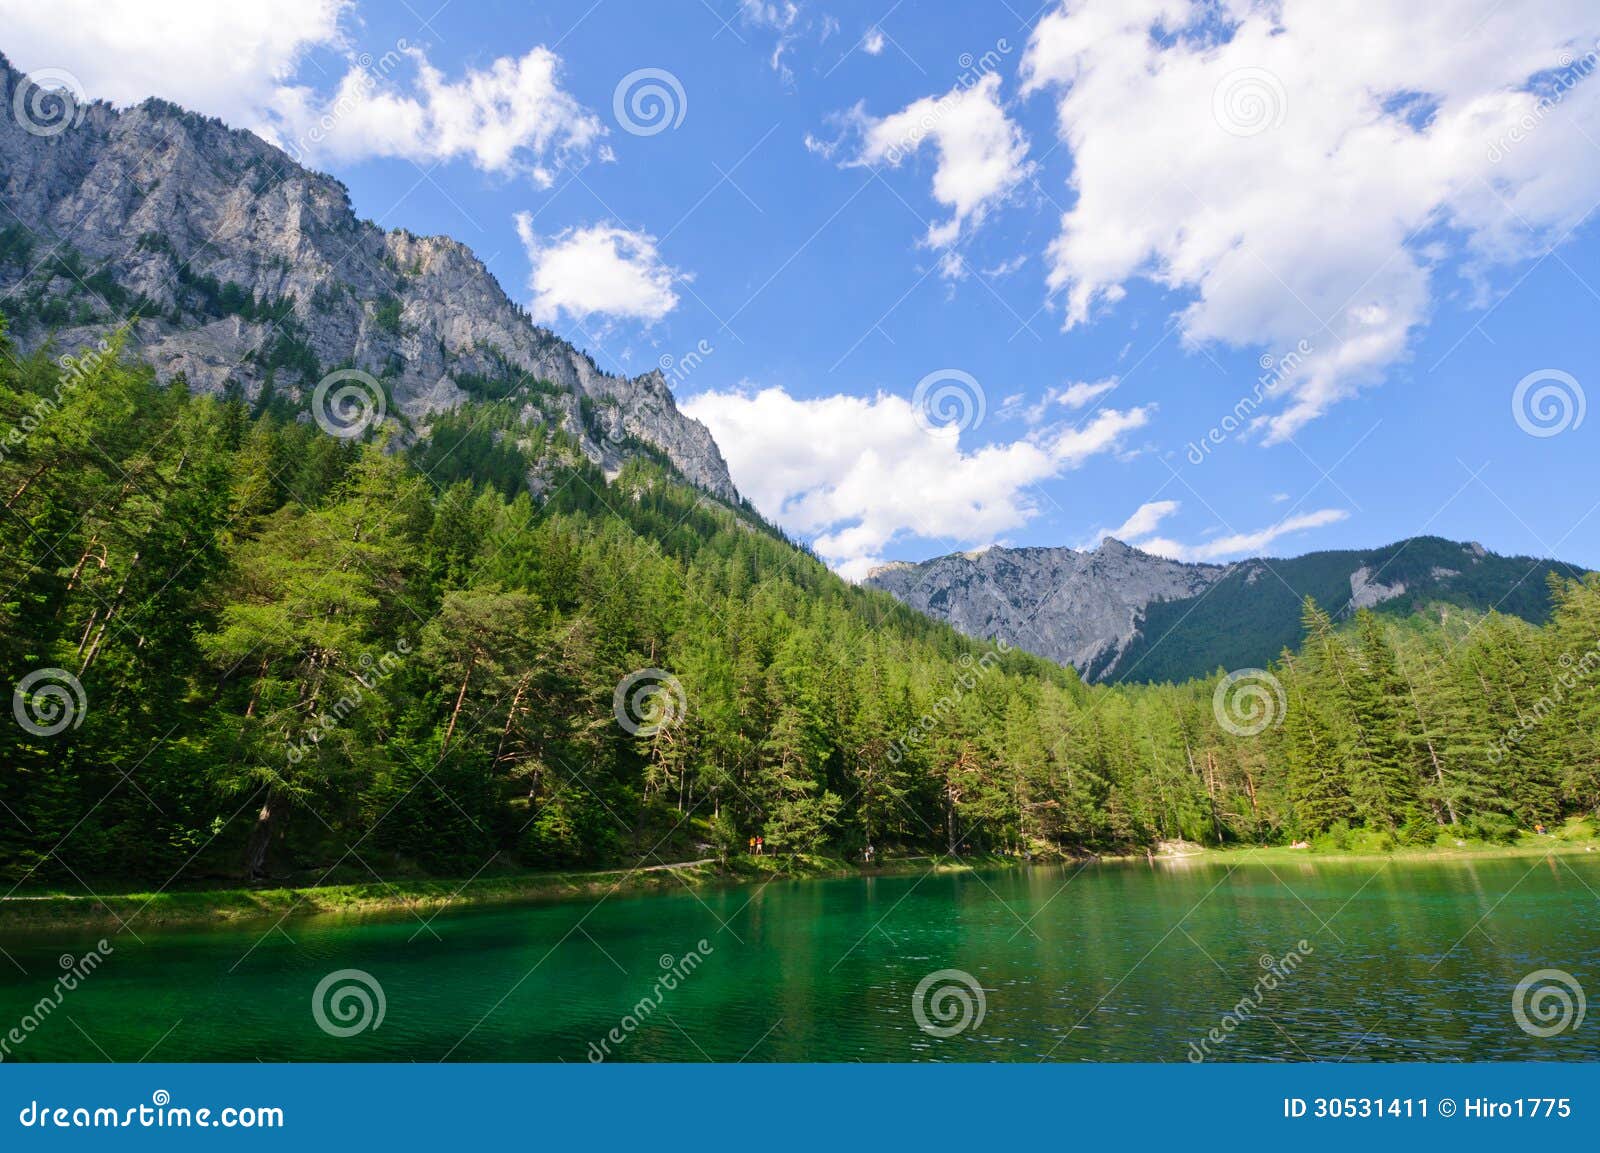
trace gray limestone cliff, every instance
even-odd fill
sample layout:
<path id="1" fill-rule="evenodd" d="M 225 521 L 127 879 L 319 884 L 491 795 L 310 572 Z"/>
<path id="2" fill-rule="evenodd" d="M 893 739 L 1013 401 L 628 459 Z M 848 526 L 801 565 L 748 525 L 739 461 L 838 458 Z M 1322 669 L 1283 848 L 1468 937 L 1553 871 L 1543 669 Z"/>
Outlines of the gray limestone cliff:
<path id="1" fill-rule="evenodd" d="M 33 99 L 31 85 L 0 55 L 0 198 L 9 210 L 0 221 L 0 303 L 20 347 L 32 349 L 51 337 L 62 351 L 73 351 L 133 318 L 129 348 L 166 378 L 182 373 L 192 388 L 217 391 L 233 378 L 253 397 L 270 375 L 276 390 L 304 401 L 323 372 L 352 366 L 381 379 L 400 415 L 415 428 L 472 396 L 520 380 L 546 382 L 535 419 L 556 421 L 595 463 L 613 472 L 630 452 L 630 438 L 660 451 L 685 478 L 723 500 L 738 500 L 725 461 L 706 427 L 682 414 L 659 370 L 630 379 L 602 372 L 590 357 L 529 319 L 470 250 L 448 237 L 420 237 L 358 219 L 342 183 L 304 168 L 260 138 L 153 98 L 123 111 L 102 102 L 77 106 L 71 126 L 52 134 L 30 133 L 14 110 L 16 96 Z"/>
<path id="2" fill-rule="evenodd" d="M 1095 549 L 994 547 L 978 553 L 958 553 L 917 564 L 893 564 L 876 569 L 865 582 L 973 637 L 1000 639 L 1086 672 L 1112 665 L 1137 633 L 1143 611 L 1153 602 L 1184 599 L 1201 593 L 1228 570 L 1224 566 L 1187 564 L 1141 552 L 1111 537 Z"/>

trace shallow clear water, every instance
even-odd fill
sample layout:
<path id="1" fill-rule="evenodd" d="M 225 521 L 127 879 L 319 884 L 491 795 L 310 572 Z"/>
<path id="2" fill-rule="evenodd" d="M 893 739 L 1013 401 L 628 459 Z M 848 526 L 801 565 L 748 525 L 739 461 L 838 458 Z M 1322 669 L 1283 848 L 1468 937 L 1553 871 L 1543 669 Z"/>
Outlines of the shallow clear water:
<path id="1" fill-rule="evenodd" d="M 12 1049 L 7 1060 L 499 1060 L 587 1061 L 604 1049 L 612 1060 L 1185 1060 L 1217 1028 L 1206 1055 L 1221 1060 L 1600 1059 L 1600 1007 L 1548 1038 L 1529 1035 L 1512 1012 L 1515 986 L 1530 971 L 1555 968 L 1600 994 L 1600 860 L 1569 858 L 1468 863 L 1117 864 L 805 882 L 442 913 L 424 927 L 419 917 L 302 920 L 217 931 L 119 933 L 105 962 Z M 51 933 L 5 939 L 16 965 L 0 959 L 0 1035 L 50 992 L 62 953 L 83 954 L 97 937 Z M 312 1012 L 318 981 L 342 968 L 370 973 L 386 1002 L 381 1024 L 350 1036 L 329 1035 Z M 923 999 L 927 1024 L 968 1027 L 948 1037 L 925 1032 L 912 1008 L 919 981 L 938 970 L 963 970 L 982 991 L 958 993 Z M 1292 970 L 1265 988 L 1262 959 L 1298 954 Z M 656 983 L 693 951 L 700 959 L 670 990 Z M 1531 997 L 1529 1024 L 1560 1004 Z"/>

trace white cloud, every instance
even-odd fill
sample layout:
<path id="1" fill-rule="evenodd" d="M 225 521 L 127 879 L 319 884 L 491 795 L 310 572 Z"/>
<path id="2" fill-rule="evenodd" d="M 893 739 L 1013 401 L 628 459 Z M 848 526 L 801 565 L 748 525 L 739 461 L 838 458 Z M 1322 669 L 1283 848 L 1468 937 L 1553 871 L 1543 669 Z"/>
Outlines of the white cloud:
<path id="1" fill-rule="evenodd" d="M 1349 512 L 1339 509 L 1324 509 L 1288 516 L 1265 528 L 1250 532 L 1233 532 L 1199 544 L 1189 544 L 1157 534 L 1162 524 L 1179 512 L 1182 503 L 1177 500 L 1156 500 L 1143 503 L 1118 528 L 1096 531 L 1081 547 L 1092 548 L 1108 535 L 1148 553 L 1191 562 L 1215 562 L 1260 555 L 1281 538 L 1346 520 Z"/>
<path id="2" fill-rule="evenodd" d="M 803 136 L 803 144 L 807 151 L 815 155 L 819 155 L 826 159 L 831 159 L 838 149 L 839 141 L 830 141 L 822 139 L 812 133 L 808 132 Z"/>
<path id="3" fill-rule="evenodd" d="M 1097 382 L 1074 382 L 1061 391 L 1055 399 L 1061 404 L 1072 409 L 1082 408 L 1094 400 L 1116 388 L 1120 379 L 1114 376 Z"/>
<path id="4" fill-rule="evenodd" d="M 559 85 L 560 57 L 540 46 L 518 58 L 501 56 L 484 69 L 468 69 L 460 79 L 448 80 L 418 48 L 403 46 L 365 66 L 351 66 L 332 95 L 326 98 L 304 86 L 280 86 L 273 95 L 269 125 L 291 154 L 346 161 L 377 157 L 403 157 L 422 164 L 464 158 L 483 171 L 501 174 L 524 172 L 542 187 L 552 183 L 551 163 L 586 152 L 606 133 L 601 121 Z M 408 91 L 397 82 L 402 72 L 416 72 L 415 83 Z"/>
<path id="5" fill-rule="evenodd" d="M 801 7 L 790 0 L 775 3 L 768 0 L 741 0 L 739 12 L 742 23 L 749 27 L 770 29 L 778 34 L 768 63 L 786 85 L 794 82 L 794 75 L 783 59 L 801 30 Z M 822 38 L 826 39 L 831 33 L 827 17 L 822 24 Z"/>
<path id="6" fill-rule="evenodd" d="M 747 24 L 759 27 L 766 27 L 780 31 L 788 31 L 796 25 L 800 15 L 800 6 L 788 0 L 781 2 L 769 2 L 769 0 L 740 0 L 740 15 Z"/>
<path id="7" fill-rule="evenodd" d="M 529 309 L 537 322 L 554 323 L 562 313 L 579 321 L 594 315 L 654 322 L 671 312 L 680 300 L 671 286 L 678 274 L 661 259 L 654 236 L 608 224 L 569 228 L 547 239 L 535 234 L 529 214 L 520 212 L 514 220 L 532 267 L 528 284 L 534 295 Z"/>
<path id="8" fill-rule="evenodd" d="M 999 101 L 1000 76 L 989 72 L 972 86 L 956 86 L 943 95 L 925 97 L 888 116 L 874 119 L 857 106 L 845 119 L 849 127 L 860 135 L 859 145 L 845 163 L 897 167 L 919 151 L 924 143 L 932 143 L 938 155 L 931 190 L 935 200 L 953 211 L 948 221 L 930 223 L 924 242 L 933 248 L 949 248 L 1007 197 L 1032 170 L 1027 158 L 1028 140 L 1019 127 L 1008 118 Z M 962 262 L 941 265 L 947 275 Z"/>
<path id="9" fill-rule="evenodd" d="M 1289 516 L 1266 528 L 1250 532 L 1232 533 L 1201 544 L 1186 544 L 1167 538 L 1154 536 L 1127 542 L 1145 551 L 1182 560 L 1212 562 L 1261 555 L 1280 538 L 1343 521 L 1350 515 L 1346 510 L 1329 508 Z"/>
<path id="10" fill-rule="evenodd" d="M 1026 254 L 1019 254 L 1014 257 L 1000 262 L 992 267 L 981 270 L 983 277 L 994 279 L 1006 277 L 1014 273 L 1024 266 L 1028 258 Z"/>
<path id="11" fill-rule="evenodd" d="M 1180 501 L 1172 500 L 1145 502 L 1119 527 L 1111 531 L 1108 535 L 1127 542 L 1150 536 L 1154 533 L 1162 521 L 1177 511 L 1180 506 Z"/>
<path id="12" fill-rule="evenodd" d="M 1479 268 L 1539 253 L 1578 223 L 1600 195 L 1600 168 L 1589 151 L 1600 138 L 1600 81 L 1585 64 L 1600 32 L 1600 10 L 1589 0 L 1471 0 L 1442 6 L 1398 0 L 1233 0 L 1193 7 L 1179 0 L 1071 0 L 1038 23 L 1023 62 L 1024 91 L 1048 90 L 1056 96 L 1060 136 L 1072 155 L 1072 200 L 1050 252 L 1050 287 L 1064 299 L 1066 325 L 1081 325 L 1122 298 L 1129 280 L 1142 277 L 1193 294 L 1179 318 L 1186 343 L 1285 349 L 1306 338 L 1318 351 L 1287 391 L 1286 407 L 1263 420 L 1268 441 L 1286 437 L 1401 359 L 1433 302 L 1433 267 L 1442 252 L 1458 251 Z"/>
<path id="13" fill-rule="evenodd" d="M 862 50 L 869 55 L 874 56 L 880 55 L 883 51 L 886 43 L 885 36 L 879 28 L 872 26 L 867 29 L 862 38 L 861 45 Z"/>
<path id="14" fill-rule="evenodd" d="M 1003 417 L 1020 416 L 1029 427 L 1036 426 L 1052 416 L 1058 407 L 1070 410 L 1081 409 L 1098 398 L 1109 393 L 1117 387 L 1120 378 L 1113 376 L 1097 382 L 1074 382 L 1064 386 L 1050 386 L 1038 400 L 1030 405 L 1022 405 L 1022 395 L 1007 398 L 1000 409 Z"/>
<path id="15" fill-rule="evenodd" d="M 1081 428 L 1062 426 L 1018 440 L 962 451 L 958 435 L 928 433 L 905 398 L 881 394 L 871 399 L 846 396 L 802 400 L 777 387 L 758 391 L 710 392 L 689 398 L 681 407 L 710 428 L 726 457 L 736 484 L 762 512 L 790 531 L 810 539 L 819 555 L 845 577 L 860 580 L 880 559 L 888 544 L 905 536 L 966 545 L 984 544 L 1030 520 L 1036 513 L 1027 488 L 1077 467 L 1093 456 L 1115 450 L 1124 434 L 1146 425 L 1150 409 L 1104 410 Z"/>
<path id="16" fill-rule="evenodd" d="M 89 96 L 128 106 L 153 95 L 227 120 L 242 127 L 254 127 L 278 86 L 294 73 L 304 55 L 313 48 L 342 48 L 339 19 L 351 6 L 348 0 L 275 0 L 273 4 L 218 3 L 213 0 L 171 0 L 157 5 L 139 0 L 56 0 L 48 5 L 21 0 L 0 0 L 0 25 L 4 30 L 3 49 L 23 72 L 51 67 L 67 70 L 82 83 Z"/>
<path id="17" fill-rule="evenodd" d="M 131 0 L 63 0 L 47 5 L 0 0 L 6 51 L 20 69 L 63 68 L 79 80 L 88 95 L 126 106 L 154 95 L 253 131 L 309 163 L 403 156 L 421 164 L 464 157 L 486 172 L 524 172 L 543 185 L 566 154 L 587 151 L 606 131 L 599 119 L 559 86 L 559 58 L 542 46 L 447 79 L 419 48 L 403 40 L 361 52 L 340 26 L 355 8 L 348 0 L 275 0 L 270 4 L 175 0 L 154 4 Z M 301 68 L 308 54 L 319 50 L 345 58 L 344 73 L 330 83 L 320 68 Z"/>

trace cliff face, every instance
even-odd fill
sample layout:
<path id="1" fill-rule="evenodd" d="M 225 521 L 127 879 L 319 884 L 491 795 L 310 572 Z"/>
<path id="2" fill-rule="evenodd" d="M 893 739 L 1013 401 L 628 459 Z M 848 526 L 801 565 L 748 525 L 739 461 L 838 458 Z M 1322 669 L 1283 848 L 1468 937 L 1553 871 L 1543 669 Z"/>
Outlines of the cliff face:
<path id="1" fill-rule="evenodd" d="M 1111 537 L 1091 552 L 1062 548 L 992 548 L 977 554 L 955 554 L 920 563 L 885 566 L 872 573 L 865 583 L 886 590 L 902 601 L 975 637 L 995 637 L 1089 673 L 1113 665 L 1137 632 L 1143 610 L 1152 603 L 1197 596 L 1227 571 L 1224 566 L 1187 564 L 1141 552 Z"/>
<path id="2" fill-rule="evenodd" d="M 254 396 L 270 374 L 277 390 L 307 397 L 322 372 L 355 367 L 383 380 L 396 408 L 415 424 L 459 404 L 487 382 L 548 381 L 560 392 L 546 418 L 558 421 L 592 459 L 608 469 L 621 465 L 630 437 L 660 450 L 687 479 L 724 500 L 738 499 L 726 466 L 707 428 L 679 412 L 666 381 L 657 370 L 632 379 L 602 373 L 590 357 L 528 319 L 468 248 L 447 237 L 419 237 L 356 219 L 345 188 L 332 178 L 306 170 L 254 135 L 153 99 L 121 112 L 101 102 L 78 108 L 76 124 L 50 136 L 29 132 L 18 115 L 0 116 L 0 199 L 11 209 L 0 222 L 0 301 L 20 345 L 31 349 L 53 335 L 64 350 L 90 343 L 136 314 L 129 348 L 167 377 L 181 373 L 196 389 L 219 390 L 232 377 Z M 0 55 L 0 107 L 10 113 L 18 87 L 29 83 Z"/>

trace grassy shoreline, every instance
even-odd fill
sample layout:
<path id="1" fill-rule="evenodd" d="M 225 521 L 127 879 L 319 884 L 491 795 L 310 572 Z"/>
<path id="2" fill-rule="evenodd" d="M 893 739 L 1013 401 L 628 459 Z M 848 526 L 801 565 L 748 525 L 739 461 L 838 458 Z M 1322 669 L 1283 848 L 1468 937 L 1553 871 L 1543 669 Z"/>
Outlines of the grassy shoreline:
<path id="1" fill-rule="evenodd" d="M 1386 851 L 1364 850 L 1325 852 L 1292 849 L 1282 846 L 1212 848 L 1207 846 L 1194 853 L 1154 855 L 1157 862 L 1196 861 L 1233 864 L 1259 864 L 1309 863 L 1318 864 L 1390 861 L 1417 863 L 1541 858 L 1548 856 L 1567 856 L 1600 855 L 1600 842 L 1576 843 L 1544 837 L 1537 842 L 1520 842 L 1510 845 L 1475 845 L 1460 847 L 1401 848 Z M 1144 857 L 1125 857 L 1119 859 L 1138 860 Z"/>
<path id="2" fill-rule="evenodd" d="M 548 902 L 788 880 L 905 875 L 924 872 L 962 872 L 1001 867 L 1023 867 L 1028 863 L 1014 856 L 985 854 L 954 860 L 927 855 L 885 860 L 867 869 L 839 858 L 809 856 L 737 857 L 724 866 L 712 859 L 635 869 L 500 874 L 468 880 L 404 879 L 388 883 L 205 889 L 78 896 L 51 892 L 0 899 L 0 930 L 13 932 L 87 929 L 213 927 L 292 917 L 384 915 L 408 910 L 430 914 L 449 908 Z M 1590 828 L 1569 828 L 1554 836 L 1526 836 L 1509 846 L 1478 842 L 1418 848 L 1323 850 L 1285 847 L 1227 847 L 1179 846 L 1165 852 L 1096 855 L 1088 860 L 1105 863 L 1150 862 L 1158 864 L 1299 865 L 1390 861 L 1426 863 L 1600 854 L 1600 840 Z M 1039 858 L 1035 863 L 1054 864 L 1072 858 Z"/>
<path id="3" fill-rule="evenodd" d="M 1403 846 L 1390 843 L 1392 838 L 1353 831 L 1341 845 L 1326 837 L 1304 847 L 1235 845 L 1213 847 L 1183 842 L 1163 843 L 1163 852 L 1127 854 L 1109 860 L 1200 861 L 1241 865 L 1251 863 L 1269 864 L 1394 861 L 1425 862 L 1535 858 L 1556 855 L 1600 854 L 1600 831 L 1590 819 L 1575 817 L 1543 834 L 1524 832 L 1509 843 L 1454 838 L 1443 832 L 1432 845 Z"/>
<path id="4" fill-rule="evenodd" d="M 0 898 L 0 930 L 21 932 L 69 929 L 215 927 L 293 917 L 378 915 L 409 910 L 428 914 L 449 908 L 591 899 L 614 894 L 628 895 L 785 880 L 898 875 L 930 871 L 952 872 L 1022 864 L 1012 857 L 980 855 L 957 862 L 938 862 L 931 856 L 896 858 L 867 869 L 838 858 L 800 855 L 734 859 L 725 868 L 712 859 L 635 869 L 502 874 L 467 880 L 419 879 L 296 887 L 222 888 L 77 896 L 55 892 Z"/>

